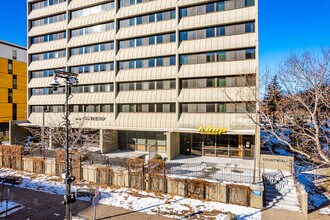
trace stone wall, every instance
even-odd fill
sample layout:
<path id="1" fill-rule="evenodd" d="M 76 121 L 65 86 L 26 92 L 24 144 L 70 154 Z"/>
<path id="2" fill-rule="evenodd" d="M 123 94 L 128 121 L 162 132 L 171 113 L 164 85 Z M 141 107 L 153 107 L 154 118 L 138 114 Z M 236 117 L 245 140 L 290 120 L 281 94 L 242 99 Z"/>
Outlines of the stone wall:
<path id="1" fill-rule="evenodd" d="M 294 157 L 292 156 L 283 156 L 273 155 L 261 154 L 260 159 L 261 168 L 269 169 L 272 170 L 276 170 L 287 171 L 293 174 L 293 167 Z"/>
<path id="2" fill-rule="evenodd" d="M 246 205 L 257 208 L 262 208 L 263 202 L 263 186 L 246 186 L 231 184 L 230 185 L 223 183 L 209 182 L 202 179 L 185 179 L 172 176 L 145 173 L 144 177 L 139 179 L 146 190 L 155 192 L 166 193 L 187 197 L 225 203 L 233 203 L 237 196 L 230 194 L 230 187 L 245 188 L 248 196 L 242 200 L 248 200 Z M 135 187 L 131 185 L 134 178 L 134 173 L 130 174 L 126 168 L 109 167 L 102 165 L 91 164 L 93 165 L 82 165 L 81 168 L 82 172 L 81 179 L 94 183 L 101 184 L 105 184 L 110 186 L 127 187 Z M 29 157 L 22 157 L 22 167 L 24 171 L 39 173 L 50 175 L 56 175 L 56 169 L 57 170 L 62 169 L 63 164 L 56 164 L 55 159 L 51 158 Z M 260 192 L 259 194 L 251 193 L 254 191 Z M 57 173 L 58 177 L 62 173 Z"/>

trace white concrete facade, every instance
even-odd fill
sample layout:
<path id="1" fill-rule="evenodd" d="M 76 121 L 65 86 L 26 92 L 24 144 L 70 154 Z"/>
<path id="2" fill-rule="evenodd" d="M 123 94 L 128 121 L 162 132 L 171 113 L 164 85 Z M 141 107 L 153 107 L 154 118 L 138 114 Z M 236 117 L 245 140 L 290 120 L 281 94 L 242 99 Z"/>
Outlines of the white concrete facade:
<path id="1" fill-rule="evenodd" d="M 105 120 L 86 120 L 83 126 L 88 128 L 130 131 L 157 131 L 167 133 L 198 133 L 198 128 L 202 125 L 209 125 L 214 128 L 226 128 L 228 134 L 241 135 L 253 135 L 256 141 L 253 154 L 257 155 L 259 151 L 258 137 L 255 124 L 250 117 L 257 119 L 257 114 L 248 114 L 244 111 L 230 112 L 219 112 L 223 102 L 228 110 L 230 104 L 255 102 L 254 94 L 258 85 L 258 0 L 231 0 L 221 1 L 199 0 L 154 0 L 128 6 L 121 6 L 119 0 L 71 0 L 38 9 L 32 9 L 32 5 L 41 0 L 28 0 L 28 89 L 29 121 L 33 124 L 42 125 L 43 112 L 35 110 L 34 106 L 64 105 L 64 94 L 40 94 L 36 92 L 48 88 L 52 77 L 34 77 L 34 74 L 47 70 L 62 69 L 69 71 L 80 66 L 91 66 L 104 63 L 113 63 L 113 67 L 104 71 L 93 72 L 88 69 L 89 73 L 79 74 L 80 85 L 90 85 L 111 84 L 113 90 L 105 92 L 90 92 L 74 93 L 69 105 L 99 105 L 99 111 L 91 112 L 75 112 L 70 116 L 73 123 L 77 117 L 101 117 Z M 168 42 L 139 46 L 120 48 L 121 41 L 153 37 L 158 40 L 157 36 L 171 34 L 176 38 Z M 225 77 L 248 77 L 248 75 L 255 79 L 254 86 L 220 86 L 220 79 L 226 81 Z M 90 50 L 95 44 L 113 43 L 114 48 L 109 50 L 73 55 L 72 49 L 81 47 L 92 46 L 80 50 Z M 157 89 L 141 90 L 136 83 L 134 91 L 121 89 L 122 83 L 131 83 L 135 82 L 155 82 Z M 73 30 L 85 28 L 82 32 L 94 31 L 88 27 L 112 22 L 112 28 L 96 33 L 73 36 Z M 137 68 L 139 62 L 150 65 L 150 58 L 173 57 L 172 65 L 165 65 L 158 66 Z M 200 81 L 208 79 L 216 85 L 197 88 L 187 88 L 183 86 L 183 79 Z M 32 27 L 33 21 L 63 14 L 67 15 L 64 21 Z M 61 50 L 65 50 L 65 56 L 46 60 L 32 60 L 34 54 L 42 54 Z M 205 36 L 198 39 L 181 40 L 180 36 L 185 32 L 200 30 L 205 29 Z M 61 39 L 35 43 L 40 38 L 65 31 L 65 37 Z M 214 52 L 217 62 L 198 61 L 198 55 Z M 158 89 L 159 80 L 172 80 L 175 86 L 168 89 Z M 92 12 L 98 5 L 112 3 L 111 9 L 97 13 Z M 149 19 L 148 23 L 123 27 L 119 24 L 126 19 L 136 23 Z M 196 62 L 182 64 L 184 56 L 196 55 Z M 171 111 L 163 110 L 165 106 L 160 107 L 164 112 L 158 112 L 159 103 L 171 104 Z M 72 19 L 72 12 L 85 9 L 82 13 L 87 15 Z M 112 105 L 110 112 L 101 112 L 102 105 Z M 181 16 L 184 8 L 196 7 L 187 12 L 189 16 Z M 128 60 L 135 68 L 122 68 Z M 57 118 L 58 113 L 49 112 L 46 117 Z M 248 23 L 253 23 L 253 31 L 246 32 Z M 180 148 L 180 137 L 176 136 L 175 147 Z M 221 26 L 226 33 L 223 37 L 217 33 Z M 167 152 L 174 147 L 167 138 Z M 213 37 L 206 37 L 208 29 L 215 32 Z M 135 105 L 126 107 L 137 112 L 124 111 L 125 105 Z M 254 54 L 252 58 L 247 58 L 250 48 Z M 195 108 L 209 108 L 212 110 L 189 110 Z M 139 107 L 150 109 L 146 112 L 140 112 Z M 223 52 L 227 58 L 220 58 L 219 51 Z M 51 126 L 51 122 L 45 121 L 46 125 Z M 150 22 L 154 15 L 156 22 Z M 223 5 L 216 4 L 223 1 Z M 167 20 L 165 16 L 172 16 Z M 142 39 L 140 43 L 148 41 Z M 170 10 L 173 14 L 167 15 Z M 239 79 L 233 79 L 238 83 Z"/>

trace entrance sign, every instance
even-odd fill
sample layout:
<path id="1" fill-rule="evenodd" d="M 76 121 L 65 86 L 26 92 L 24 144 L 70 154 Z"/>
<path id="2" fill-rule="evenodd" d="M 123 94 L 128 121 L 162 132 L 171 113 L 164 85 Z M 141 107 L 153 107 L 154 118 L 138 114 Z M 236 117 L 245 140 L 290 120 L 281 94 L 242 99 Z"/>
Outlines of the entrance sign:
<path id="1" fill-rule="evenodd" d="M 202 125 L 198 128 L 199 133 L 203 134 L 214 135 L 220 135 L 224 133 L 226 133 L 227 129 L 225 128 L 214 128 L 209 125 L 205 127 L 206 126 Z"/>

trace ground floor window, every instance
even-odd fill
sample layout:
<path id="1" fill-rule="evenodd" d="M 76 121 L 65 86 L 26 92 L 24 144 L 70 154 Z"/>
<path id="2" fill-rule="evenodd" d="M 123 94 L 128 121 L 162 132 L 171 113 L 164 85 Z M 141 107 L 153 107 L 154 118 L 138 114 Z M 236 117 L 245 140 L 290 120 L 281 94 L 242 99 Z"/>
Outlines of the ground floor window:
<path id="1" fill-rule="evenodd" d="M 126 150 L 145 151 L 149 151 L 150 146 L 157 146 L 158 150 L 158 152 L 163 153 L 167 152 L 166 151 L 166 135 L 162 132 L 157 132 L 137 131 L 119 131 L 118 134 L 118 139 L 119 137 L 118 143 L 120 151 L 121 150 Z"/>
<path id="2" fill-rule="evenodd" d="M 255 140 L 255 136 L 251 135 L 229 135 L 225 134 L 217 135 L 210 135 L 187 133 L 182 133 L 180 136 L 180 150 L 181 154 L 188 155 L 210 156 L 219 157 L 249 158 L 253 158 L 253 153 Z"/>

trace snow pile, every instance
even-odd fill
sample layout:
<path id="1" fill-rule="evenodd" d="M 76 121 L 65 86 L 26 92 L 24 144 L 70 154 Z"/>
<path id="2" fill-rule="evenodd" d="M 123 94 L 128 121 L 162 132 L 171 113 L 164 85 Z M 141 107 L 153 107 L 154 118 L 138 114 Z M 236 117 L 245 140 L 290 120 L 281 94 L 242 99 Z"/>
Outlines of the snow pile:
<path id="1" fill-rule="evenodd" d="M 108 188 L 100 188 L 100 190 L 102 197 L 100 201 L 101 204 L 109 205 L 151 214 L 156 214 L 174 218 L 180 218 L 192 216 L 195 216 L 202 219 L 227 219 L 227 213 L 230 212 L 237 215 L 238 219 L 253 220 L 261 220 L 261 211 L 257 209 L 235 205 L 219 203 L 220 202 L 210 202 L 186 198 L 180 196 L 162 195 L 156 195 L 152 193 L 125 188 Z M 65 194 L 65 187 L 58 177 L 51 177 L 43 174 L 38 175 L 30 173 L 12 170 L 7 168 L 0 168 L 0 177 L 13 176 L 18 176 L 23 178 L 23 180 L 19 187 L 25 188 L 38 191 L 56 194 Z M 74 185 L 73 189 L 74 193 L 79 187 Z"/>
<path id="2" fill-rule="evenodd" d="M 319 213 L 325 215 L 330 215 L 330 207 L 328 207 L 320 209 Z"/>

